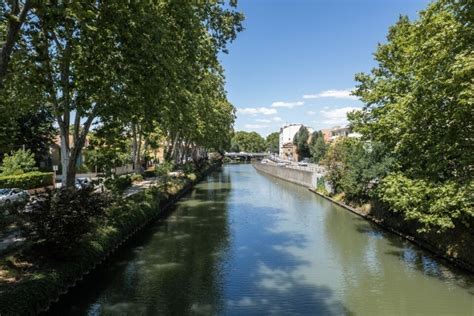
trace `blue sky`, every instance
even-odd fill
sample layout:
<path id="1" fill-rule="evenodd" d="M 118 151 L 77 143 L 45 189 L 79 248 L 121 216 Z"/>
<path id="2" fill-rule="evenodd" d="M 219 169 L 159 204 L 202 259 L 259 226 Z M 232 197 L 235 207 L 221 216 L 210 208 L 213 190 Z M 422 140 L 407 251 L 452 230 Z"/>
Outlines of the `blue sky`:
<path id="1" fill-rule="evenodd" d="M 279 129 L 284 123 L 301 123 L 319 129 L 345 124 L 345 113 L 349 110 L 362 107 L 362 103 L 347 93 L 355 86 L 354 73 L 367 72 L 374 66 L 373 55 L 377 44 L 385 41 L 389 26 L 394 24 L 402 13 L 414 19 L 419 11 L 425 8 L 429 2 L 425 0 L 239 0 L 239 9 L 247 16 L 244 25 L 245 29 L 229 47 L 231 53 L 220 56 L 226 72 L 226 88 L 230 102 L 238 109 L 235 130 L 256 131 L 264 136 Z"/>

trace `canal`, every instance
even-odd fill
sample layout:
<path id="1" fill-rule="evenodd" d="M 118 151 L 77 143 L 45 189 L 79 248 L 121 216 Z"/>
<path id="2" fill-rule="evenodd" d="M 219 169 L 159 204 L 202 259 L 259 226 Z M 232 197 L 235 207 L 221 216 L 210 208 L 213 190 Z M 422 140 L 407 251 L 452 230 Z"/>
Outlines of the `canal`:
<path id="1" fill-rule="evenodd" d="M 412 314 L 423 315 L 474 315 L 474 281 L 472 276 L 444 264 L 423 250 L 312 193 L 305 188 L 258 173 L 250 164 L 224 165 L 221 171 L 212 174 L 176 205 L 175 209 L 167 219 L 158 222 L 140 234 L 105 265 L 91 275 L 50 310 L 51 315 L 171 315 L 202 314 L 249 315 L 276 314 L 339 315 L 343 314 L 372 315 Z"/>

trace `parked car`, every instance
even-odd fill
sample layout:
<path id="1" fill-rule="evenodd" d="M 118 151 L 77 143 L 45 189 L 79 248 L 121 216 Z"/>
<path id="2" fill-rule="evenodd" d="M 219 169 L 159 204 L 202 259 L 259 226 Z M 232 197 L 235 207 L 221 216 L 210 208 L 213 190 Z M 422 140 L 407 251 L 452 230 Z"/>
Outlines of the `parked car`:
<path id="1" fill-rule="evenodd" d="M 0 205 L 4 205 L 7 206 L 13 203 L 17 203 L 26 202 L 29 200 L 30 196 L 27 191 L 21 189 L 15 188 L 11 188 L 13 189 L 0 189 Z"/>
<path id="2" fill-rule="evenodd" d="M 77 178 L 75 181 L 75 187 L 78 189 L 80 189 L 93 186 L 93 184 L 92 179 L 87 177 L 82 177 L 84 178 Z"/>
<path id="3" fill-rule="evenodd" d="M 308 158 L 304 158 L 302 161 L 298 162 L 298 165 L 301 166 L 308 166 L 309 161 L 310 162 Z"/>

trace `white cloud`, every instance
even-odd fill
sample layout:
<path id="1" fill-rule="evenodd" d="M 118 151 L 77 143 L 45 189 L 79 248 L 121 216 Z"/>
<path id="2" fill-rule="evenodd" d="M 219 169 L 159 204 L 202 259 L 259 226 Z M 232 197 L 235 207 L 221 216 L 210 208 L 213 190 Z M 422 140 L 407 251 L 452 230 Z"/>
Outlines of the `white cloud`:
<path id="1" fill-rule="evenodd" d="M 296 106 L 301 106 L 305 103 L 302 101 L 292 102 L 276 101 L 271 104 L 272 107 L 291 108 L 290 109 L 295 107 Z"/>
<path id="2" fill-rule="evenodd" d="M 348 89 L 344 90 L 326 90 L 316 94 L 311 94 L 303 95 L 303 99 L 307 99 L 326 98 L 349 99 L 357 100 L 359 98 L 358 97 L 351 95 L 352 89 Z"/>
<path id="3" fill-rule="evenodd" d="M 309 115 L 314 115 L 317 113 L 314 111 L 307 111 L 306 113 Z"/>
<path id="4" fill-rule="evenodd" d="M 254 115 L 261 114 L 265 115 L 269 115 L 276 114 L 278 110 L 274 109 L 265 107 L 260 107 L 258 108 L 239 108 L 237 109 L 237 113 Z"/>
<path id="5" fill-rule="evenodd" d="M 281 122 L 284 120 L 280 117 L 274 116 L 276 117 L 267 118 L 269 119 L 263 118 L 255 119 L 256 122 L 263 123 Z"/>
<path id="6" fill-rule="evenodd" d="M 356 110 L 360 110 L 360 108 L 354 107 L 342 107 L 344 108 L 340 108 L 329 110 L 321 110 L 320 112 L 322 117 L 322 121 L 321 122 L 327 125 L 344 125 L 348 123 L 347 118 L 347 113 Z"/>
<path id="7" fill-rule="evenodd" d="M 260 124 L 246 124 L 244 127 L 248 129 L 261 129 L 269 127 L 268 125 Z"/>

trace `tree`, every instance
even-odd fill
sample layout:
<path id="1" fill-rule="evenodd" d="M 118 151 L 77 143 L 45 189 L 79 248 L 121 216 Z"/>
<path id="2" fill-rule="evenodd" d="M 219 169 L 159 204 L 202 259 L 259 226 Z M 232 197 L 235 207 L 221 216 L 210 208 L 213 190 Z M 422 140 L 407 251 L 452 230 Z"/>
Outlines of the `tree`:
<path id="1" fill-rule="evenodd" d="M 390 28 L 386 43 L 378 46 L 375 56 L 378 66 L 372 70 L 370 74 L 356 74 L 356 80 L 360 82 L 355 92 L 365 104 L 363 111 L 349 115 L 350 120 L 356 131 L 362 133 L 365 138 L 382 142 L 395 154 L 404 172 L 411 177 L 427 178 L 431 181 L 445 181 L 451 179 L 458 181 L 469 181 L 472 177 L 474 142 L 474 90 L 472 80 L 474 76 L 474 29 L 472 19 L 474 3 L 470 1 L 441 0 L 430 4 L 426 10 L 420 13 L 420 19 L 412 22 L 406 17 L 401 17 L 397 23 Z"/>
<path id="2" fill-rule="evenodd" d="M 346 200 L 362 202 L 367 201 L 370 197 L 374 197 L 375 189 L 380 180 L 388 174 L 392 170 L 396 169 L 395 161 L 387 152 L 383 144 L 371 142 L 367 143 L 353 138 L 339 138 L 330 146 L 324 159 L 322 162 L 328 169 L 326 177 L 336 193 L 344 192 Z"/>
<path id="3" fill-rule="evenodd" d="M 296 145 L 299 159 L 305 158 L 310 156 L 309 146 L 308 143 L 309 137 L 309 133 L 308 129 L 304 126 L 301 126 L 297 133 L 295 135 L 293 140 L 293 144 Z"/>
<path id="4" fill-rule="evenodd" d="M 234 152 L 249 152 L 256 153 L 265 151 L 266 146 L 264 138 L 257 133 L 253 132 L 237 131 L 234 135 L 231 141 L 231 146 L 230 150 Z"/>
<path id="5" fill-rule="evenodd" d="M 104 172 L 106 176 L 110 176 L 114 168 L 122 166 L 126 163 L 130 163 L 131 159 L 131 154 L 129 150 L 130 146 L 130 139 L 126 135 L 121 124 L 110 124 L 100 126 L 90 134 L 89 141 L 89 145 L 86 150 L 85 155 L 86 159 L 85 163 L 90 170 L 95 170 Z"/>
<path id="6" fill-rule="evenodd" d="M 402 16 L 397 23 L 390 28 L 386 43 L 378 46 L 375 56 L 378 65 L 368 74 L 357 74 L 356 79 L 359 83 L 355 92 L 365 104 L 362 111 L 349 114 L 349 120 L 356 131 L 361 133 L 364 139 L 382 144 L 389 156 L 393 157 L 396 167 L 391 174 L 382 177 L 376 193 L 378 199 L 382 201 L 393 211 L 402 213 L 407 220 L 416 220 L 423 231 L 434 229 L 438 231 L 455 227 L 459 222 L 471 228 L 474 223 L 473 203 L 474 189 L 473 180 L 474 150 L 474 91 L 472 78 L 474 78 L 474 32 L 472 15 L 474 5 L 472 1 L 439 0 L 429 5 L 425 11 L 421 12 L 418 20 L 412 21 Z"/>
<path id="7" fill-rule="evenodd" d="M 23 147 L 29 150 L 34 155 L 37 166 L 40 161 L 46 157 L 49 152 L 49 148 L 53 140 L 55 134 L 55 130 L 53 126 L 53 116 L 45 109 L 40 109 L 29 112 L 13 114 L 8 120 L 0 123 L 0 156 Z"/>
<path id="8" fill-rule="evenodd" d="M 177 159 L 188 151 L 201 151 L 196 148 L 224 147 L 229 143 L 234 117 L 234 109 L 225 96 L 223 74 L 218 59 L 218 53 L 227 51 L 226 44 L 233 39 L 241 29 L 242 14 L 235 11 L 236 1 L 203 2 L 198 5 L 192 3 L 146 2 L 124 2 L 120 1 L 102 2 L 76 1 L 40 5 L 30 12 L 32 17 L 26 21 L 12 58 L 12 70 L 5 83 L 8 102 L 13 105 L 20 99 L 25 106 L 33 101 L 31 107 L 44 104 L 53 115 L 58 126 L 61 142 L 61 163 L 66 187 L 74 185 L 76 163 L 93 122 L 119 121 L 129 129 L 132 136 L 133 152 L 132 158 L 136 165 L 141 161 L 142 141 L 158 125 L 167 132 L 170 139 L 172 156 Z"/>
<path id="9" fill-rule="evenodd" d="M 310 143 L 309 148 L 310 153 L 313 162 L 318 164 L 324 157 L 326 153 L 328 146 L 324 140 L 324 137 L 322 132 L 321 131 L 317 131 L 312 134 Z"/>
<path id="10" fill-rule="evenodd" d="M 279 133 L 277 132 L 276 132 L 269 134 L 266 138 L 266 150 L 272 153 L 278 153 L 279 151 Z"/>

